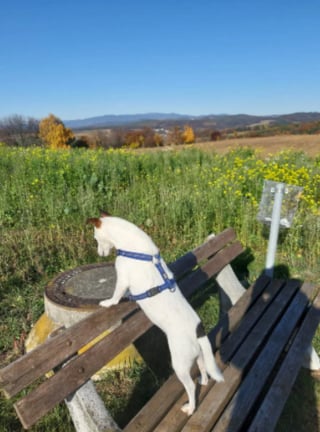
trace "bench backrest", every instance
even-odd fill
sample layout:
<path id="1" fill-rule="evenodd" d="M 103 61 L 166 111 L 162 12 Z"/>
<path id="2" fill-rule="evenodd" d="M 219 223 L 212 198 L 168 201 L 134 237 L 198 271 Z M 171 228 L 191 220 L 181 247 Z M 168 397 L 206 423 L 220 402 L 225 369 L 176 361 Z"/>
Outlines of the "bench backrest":
<path id="1" fill-rule="evenodd" d="M 123 302 L 109 309 L 100 309 L 85 319 L 48 340 L 43 344 L 6 367 L 0 371 L 0 385 L 8 398 L 13 396 L 53 369 L 60 368 L 53 376 L 42 382 L 14 405 L 21 422 L 25 428 L 29 428 L 51 409 L 87 381 L 93 375 L 127 346 L 138 338 L 153 325 L 135 303 Z M 234 230 L 230 228 L 209 239 L 200 246 L 170 264 L 172 270 L 184 295 L 188 297 L 207 282 L 212 277 L 220 271 L 244 250 L 237 239 Z M 121 320 L 121 325 L 82 354 L 78 356 L 78 350 Z M 58 367 L 64 364 L 62 368 Z"/>

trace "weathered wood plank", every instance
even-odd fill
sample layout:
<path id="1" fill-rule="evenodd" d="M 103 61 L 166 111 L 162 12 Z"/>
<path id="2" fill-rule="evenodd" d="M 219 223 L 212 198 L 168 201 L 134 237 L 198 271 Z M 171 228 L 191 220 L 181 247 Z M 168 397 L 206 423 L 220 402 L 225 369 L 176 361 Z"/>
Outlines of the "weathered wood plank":
<path id="1" fill-rule="evenodd" d="M 76 324 L 51 340 L 46 342 L 0 371 L 0 385 L 2 386 L 7 397 L 12 397 L 35 380 L 42 376 L 47 372 L 56 367 L 101 333 L 115 324 L 137 308 L 136 304 L 128 303 L 121 303 L 115 307 L 107 309 L 101 309 L 93 314 L 89 317 Z M 219 271 L 228 257 L 236 256 L 240 250 L 239 245 L 235 245 L 223 255 L 219 256 L 216 265 L 214 259 L 198 270 L 196 274 L 185 282 L 181 282 L 181 287 L 182 291 L 187 291 L 186 296 L 190 295 L 215 272 Z M 208 242 L 212 245 L 214 240 L 214 250 L 219 250 L 225 242 L 234 236 L 233 230 L 227 230 Z M 204 252 L 201 247 L 195 252 L 201 259 L 209 252 Z"/>
<path id="2" fill-rule="evenodd" d="M 214 237 L 206 241 L 200 246 L 187 253 L 183 256 L 179 258 L 173 263 L 172 262 L 169 266 L 175 275 L 178 280 L 184 274 L 189 272 L 197 265 L 201 262 L 210 257 L 226 246 L 229 243 L 235 240 L 236 236 L 235 232 L 232 228 L 228 228 Z"/>
<path id="3" fill-rule="evenodd" d="M 107 310 L 103 308 L 94 313 L 89 317 L 83 320 L 39 346 L 32 351 L 0 370 L 0 384 L 3 388 L 7 397 L 11 397 L 30 384 L 35 380 L 60 364 L 93 339 L 131 313 L 138 307 L 133 303 L 126 302 Z"/>
<path id="4" fill-rule="evenodd" d="M 269 278 L 263 275 L 262 275 L 247 289 L 245 293 L 229 311 L 220 319 L 218 323 L 210 332 L 208 336 L 214 351 L 219 348 L 220 348 L 222 343 L 226 338 L 236 327 L 240 321 L 243 317 L 254 304 L 263 291 L 266 289 L 270 282 Z"/>
<path id="5" fill-rule="evenodd" d="M 185 296 L 188 297 L 194 292 L 193 286 L 196 285 L 200 287 L 221 270 L 229 263 L 240 254 L 243 250 L 240 242 L 236 242 L 231 245 L 227 247 L 220 251 L 199 268 L 185 277 L 183 280 L 179 281 L 179 286 Z"/>
<path id="6" fill-rule="evenodd" d="M 241 347 L 244 346 L 250 345 L 246 339 L 249 335 L 255 334 L 255 328 L 265 313 L 271 314 L 269 307 L 272 306 L 272 310 L 275 310 L 274 314 L 271 318 L 271 321 L 266 328 L 275 320 L 277 316 L 283 309 L 288 299 L 290 299 L 294 294 L 298 288 L 298 283 L 293 283 L 288 286 L 284 285 L 283 281 L 278 280 L 270 282 L 259 298 L 250 309 L 250 310 L 246 315 L 242 317 L 241 321 L 237 329 L 228 338 L 223 345 L 218 353 L 218 359 L 220 358 L 221 363 L 228 362 L 237 353 L 237 360 L 242 367 L 247 364 L 247 357 L 246 350 Z M 260 346 L 262 333 L 257 332 L 257 342 L 255 345 L 249 346 L 249 352 L 255 346 Z M 266 334 L 264 329 L 262 334 Z M 241 356 L 243 353 L 243 359 Z"/>
<path id="7" fill-rule="evenodd" d="M 187 402 L 188 398 L 185 392 L 177 399 L 177 400 L 165 417 L 161 421 L 154 429 L 150 429 L 150 431 L 157 432 L 180 431 L 183 426 L 186 422 L 188 418 L 185 413 L 181 411 L 183 404 Z M 197 391 L 197 402 L 199 403 L 202 401 L 213 385 L 213 381 L 211 379 L 207 386 L 200 386 L 197 381 L 197 379 L 194 379 L 196 385 Z M 197 370 L 194 375 L 195 377 L 197 374 Z"/>
<path id="8" fill-rule="evenodd" d="M 320 295 L 319 293 L 306 316 L 277 374 L 277 375 L 256 414 L 251 424 L 248 428 L 248 432 L 260 432 L 262 427 L 266 430 L 270 431 L 274 430 L 285 404 L 287 399 L 296 379 L 302 363 L 305 352 L 309 348 L 317 328 L 320 322 Z"/>
<path id="9" fill-rule="evenodd" d="M 304 284 L 294 297 L 290 305 L 286 310 L 280 321 L 270 335 L 268 341 L 250 369 L 248 374 L 243 381 L 240 388 L 233 397 L 230 403 L 219 419 L 213 430 L 216 432 L 224 432 L 222 431 L 235 432 L 240 431 L 244 425 L 245 421 L 273 370 L 283 350 L 290 338 L 295 328 L 306 308 L 312 294 L 313 289 L 309 284 Z"/>
<path id="10" fill-rule="evenodd" d="M 121 350 L 123 346 L 127 346 L 153 325 L 144 314 L 139 311 L 131 317 L 121 326 L 117 328 L 111 333 L 84 353 L 69 362 L 53 376 L 44 382 L 34 390 L 15 404 L 15 408 L 22 423 L 25 428 L 29 428 L 38 420 L 51 409 L 83 384 L 98 370 L 106 363 L 115 357 Z"/>
<path id="11" fill-rule="evenodd" d="M 125 432 L 152 432 L 161 419 L 166 415 L 172 406 L 181 395 L 184 394 L 184 390 L 181 384 L 178 380 L 175 375 L 172 375 L 161 387 L 153 397 L 129 423 L 124 429 Z M 258 291 L 256 284 L 248 289 L 236 305 L 231 308 L 225 316 L 223 321 L 220 320 L 216 327 L 212 329 L 218 340 L 216 343 L 217 347 L 227 335 L 229 331 L 224 332 L 223 327 L 229 323 L 232 329 L 237 325 L 245 311 L 249 308 L 251 300 L 256 300 L 252 293 Z M 270 280 L 264 277 L 262 282 L 257 284 L 258 287 L 264 288 Z M 153 413 L 152 417 L 149 413 Z M 215 337 L 210 339 L 215 339 Z"/>
<path id="12" fill-rule="evenodd" d="M 225 364 L 231 363 L 225 371 L 225 382 L 214 385 L 196 411 L 183 428 L 183 432 L 191 432 L 196 430 L 200 430 L 206 432 L 210 431 L 222 412 L 226 407 L 243 378 L 257 352 L 263 344 L 266 337 L 277 321 L 279 316 L 285 309 L 289 298 L 295 293 L 294 284 L 285 284 L 277 296 L 268 294 L 261 297 L 255 304 L 248 315 L 243 318 L 239 326 L 233 334 L 233 339 L 237 340 L 236 334 L 238 330 L 241 335 L 246 333 L 241 327 L 245 327 L 249 332 L 245 339 L 240 345 L 236 353 L 234 353 L 233 342 L 230 337 L 223 346 L 224 352 L 222 356 Z M 261 309 L 261 317 L 252 329 L 251 314 L 255 314 L 255 309 Z M 269 287 L 272 292 L 275 286 L 277 292 L 282 286 L 281 281 L 273 281 Z M 229 359 L 229 355 L 233 356 Z"/>
<path id="13" fill-rule="evenodd" d="M 174 373 L 159 389 L 156 394 L 129 423 L 123 430 L 126 432 L 152 432 L 164 415 L 171 409 L 177 398 L 181 396 L 184 392 L 183 386 Z"/>
<path id="14" fill-rule="evenodd" d="M 258 290 L 255 284 L 242 296 L 250 298 L 254 305 L 251 310 L 255 318 L 252 323 L 251 314 L 243 318 L 242 315 L 244 315 L 248 306 L 247 302 L 243 302 L 243 313 L 238 316 L 239 322 L 242 316 L 242 321 L 234 331 L 234 337 L 229 344 L 230 337 L 226 343 L 228 344 L 223 357 L 223 362 L 219 350 L 216 355 L 216 359 L 219 366 L 224 373 L 227 386 L 219 386 L 219 400 L 223 400 L 228 401 L 239 385 L 243 373 L 241 369 L 227 366 L 235 350 L 241 345 L 257 319 L 257 318 L 268 305 L 263 298 L 258 299 L 253 295 Z M 176 431 L 180 431 L 189 419 L 182 413 L 180 409 L 183 402 L 183 396 L 175 404 L 170 411 L 158 425 L 156 432 L 165 431 L 171 423 L 174 423 Z M 280 283 L 268 285 L 266 282 L 271 280 L 265 278 L 261 278 L 261 282 L 257 285 L 265 288 L 269 303 L 283 285 Z M 198 405 L 202 402 L 214 386 L 213 392 L 216 392 L 216 384 L 210 380 L 207 386 L 200 391 Z M 231 317 L 233 310 L 237 309 L 238 303 L 228 312 Z M 223 403 L 216 414 L 220 414 L 225 405 Z M 193 424 L 190 430 L 198 430 L 192 428 L 199 427 Z M 234 343 L 233 340 L 237 342 L 235 347 L 230 345 Z M 262 291 L 259 290 L 261 296 Z"/>
<path id="15" fill-rule="evenodd" d="M 207 259 L 212 256 L 220 250 L 222 249 L 230 243 L 236 240 L 236 234 L 233 228 L 228 228 L 220 233 L 214 236 L 210 236 L 210 238 L 206 240 L 203 244 L 199 246 L 194 249 L 194 254 L 196 255 L 198 262 L 200 262 L 205 259 Z"/>
<path id="16" fill-rule="evenodd" d="M 181 402 L 180 397 L 186 397 L 183 388 L 174 374 L 162 386 L 154 396 L 129 423 L 124 430 L 126 432 L 152 432 L 158 423 L 163 419 L 165 425 L 170 424 L 171 412 L 168 414 L 169 410 L 173 410 L 176 413 L 175 424 L 179 422 L 183 425 L 187 419 L 185 415 L 181 411 Z M 242 317 L 250 307 L 250 306 L 256 302 L 257 298 L 268 285 L 271 279 L 263 276 L 256 281 L 245 293 L 238 301 L 219 322 L 209 334 L 209 339 L 216 347 L 220 346 L 227 336 L 239 323 Z M 200 399 L 213 386 L 213 381 L 209 381 L 208 386 L 204 389 L 200 395 Z M 197 372 L 196 368 L 193 369 L 194 377 Z M 165 417 L 169 414 L 169 420 Z M 272 289 L 276 291 L 278 287 Z M 227 326 L 227 330 L 223 329 Z M 153 413 L 152 417 L 149 413 Z"/>

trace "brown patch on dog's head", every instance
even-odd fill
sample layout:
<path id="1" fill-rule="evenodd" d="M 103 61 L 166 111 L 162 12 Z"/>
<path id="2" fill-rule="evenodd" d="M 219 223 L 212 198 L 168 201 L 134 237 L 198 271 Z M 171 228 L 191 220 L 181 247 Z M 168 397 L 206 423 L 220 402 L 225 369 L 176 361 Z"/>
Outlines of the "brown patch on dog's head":
<path id="1" fill-rule="evenodd" d="M 110 213 L 107 212 L 103 210 L 100 210 L 100 217 L 106 217 L 111 216 Z"/>
<path id="2" fill-rule="evenodd" d="M 96 228 L 100 228 L 102 223 L 102 221 L 98 218 L 88 218 L 86 222 L 87 224 L 91 224 L 95 226 Z"/>

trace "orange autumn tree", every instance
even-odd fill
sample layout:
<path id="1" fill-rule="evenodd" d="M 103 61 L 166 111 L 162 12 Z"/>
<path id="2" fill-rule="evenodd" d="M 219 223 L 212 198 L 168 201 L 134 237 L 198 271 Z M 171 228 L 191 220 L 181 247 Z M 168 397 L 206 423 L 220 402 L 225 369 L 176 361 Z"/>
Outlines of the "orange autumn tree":
<path id="1" fill-rule="evenodd" d="M 70 148 L 69 146 L 70 142 L 74 139 L 74 135 L 71 129 L 65 127 L 62 121 L 57 117 L 51 114 L 49 116 L 41 120 L 39 126 L 39 135 L 46 145 L 52 149 L 63 149 Z"/>
<path id="2" fill-rule="evenodd" d="M 195 134 L 191 126 L 187 125 L 186 125 L 182 134 L 182 138 L 184 143 L 186 144 L 190 144 L 195 142 Z"/>

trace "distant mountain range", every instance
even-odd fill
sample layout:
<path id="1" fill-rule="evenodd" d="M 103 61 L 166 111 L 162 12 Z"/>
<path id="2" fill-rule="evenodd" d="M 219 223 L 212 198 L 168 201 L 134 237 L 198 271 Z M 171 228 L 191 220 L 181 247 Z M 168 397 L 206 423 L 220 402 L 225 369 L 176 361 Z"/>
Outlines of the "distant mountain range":
<path id="1" fill-rule="evenodd" d="M 158 121 L 168 121 L 187 120 L 195 116 L 182 115 L 173 113 L 147 113 L 143 114 L 135 114 L 113 115 L 105 115 L 83 119 L 73 120 L 67 120 L 63 123 L 68 127 L 75 129 L 82 128 L 98 128 L 109 127 L 122 126 L 134 124 L 143 122 Z"/>
<path id="2" fill-rule="evenodd" d="M 90 118 L 74 120 L 65 120 L 63 124 L 72 129 L 92 129 L 118 127 L 142 127 L 146 126 L 154 128 L 165 128 L 187 123 L 196 128 L 203 128 L 220 130 L 242 128 L 262 124 L 274 124 L 274 125 L 320 121 L 320 112 L 302 112 L 282 115 L 258 116 L 243 114 L 230 115 L 226 114 L 210 115 L 201 116 L 185 115 L 173 113 L 151 113 L 139 114 L 117 115 L 104 115 Z"/>

